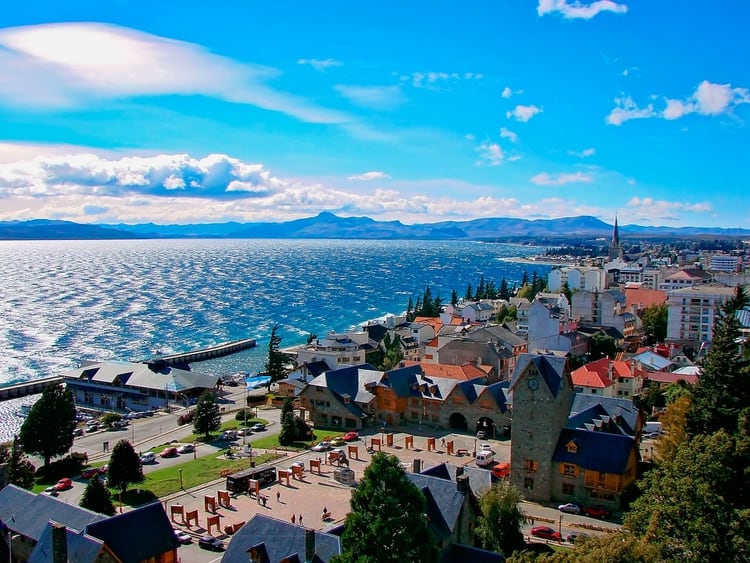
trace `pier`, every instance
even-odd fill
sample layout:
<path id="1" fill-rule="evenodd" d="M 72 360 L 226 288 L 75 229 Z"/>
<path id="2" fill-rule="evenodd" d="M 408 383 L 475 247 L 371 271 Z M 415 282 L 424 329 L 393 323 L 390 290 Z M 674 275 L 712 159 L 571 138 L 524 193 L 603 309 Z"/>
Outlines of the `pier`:
<path id="1" fill-rule="evenodd" d="M 29 395 L 38 394 L 43 392 L 45 388 L 58 384 L 63 382 L 64 378 L 61 376 L 52 376 L 0 387 L 0 401 L 17 398 Z"/>
<path id="2" fill-rule="evenodd" d="M 244 339 L 225 343 L 199 350 L 156 357 L 149 360 L 145 363 L 156 363 L 170 366 L 175 365 L 201 361 L 230 355 L 256 346 L 256 339 Z"/>

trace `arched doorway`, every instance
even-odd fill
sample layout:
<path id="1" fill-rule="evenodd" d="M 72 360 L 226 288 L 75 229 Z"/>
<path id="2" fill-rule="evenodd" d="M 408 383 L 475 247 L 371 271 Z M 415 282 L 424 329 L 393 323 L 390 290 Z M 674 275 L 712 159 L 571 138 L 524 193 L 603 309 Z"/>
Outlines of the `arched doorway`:
<path id="1" fill-rule="evenodd" d="M 477 422 L 475 430 L 475 433 L 483 432 L 486 438 L 496 438 L 496 429 L 494 421 L 488 417 L 481 417 Z"/>
<path id="2" fill-rule="evenodd" d="M 466 417 L 462 414 L 457 412 L 452 414 L 449 418 L 449 428 L 455 430 L 466 431 L 468 428 L 468 423 Z"/>

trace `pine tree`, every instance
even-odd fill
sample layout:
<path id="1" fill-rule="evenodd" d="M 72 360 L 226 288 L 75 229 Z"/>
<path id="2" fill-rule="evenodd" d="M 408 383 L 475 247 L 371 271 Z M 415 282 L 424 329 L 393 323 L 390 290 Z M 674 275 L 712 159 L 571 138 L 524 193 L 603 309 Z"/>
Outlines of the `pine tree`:
<path id="1" fill-rule="evenodd" d="M 507 281 L 505 278 L 502 278 L 499 291 L 499 297 L 505 300 L 509 300 L 511 296 Z"/>
<path id="2" fill-rule="evenodd" d="M 455 289 L 452 290 L 451 299 L 451 305 L 455 307 L 458 303 L 458 298 L 457 293 Z"/>
<path id="3" fill-rule="evenodd" d="M 197 434 L 203 434 L 207 440 L 210 436 L 210 433 L 218 430 L 221 426 L 221 421 L 220 410 L 213 392 L 206 389 L 197 400 L 193 422 L 193 426 Z"/>
<path id="4" fill-rule="evenodd" d="M 426 516 L 426 501 L 422 492 L 409 480 L 401 466 L 398 457 L 376 452 L 367 468 L 357 488 L 353 490 L 351 498 L 351 509 L 346 518 L 344 532 L 341 538 L 343 553 L 331 559 L 331 563 L 353 563 L 357 562 L 378 563 L 432 563 L 439 560 L 436 540 L 429 528 Z"/>
<path id="5" fill-rule="evenodd" d="M 140 458 L 130 442 L 124 439 L 117 442 L 112 451 L 107 472 L 107 485 L 118 490 L 122 493 L 126 491 L 129 484 L 142 482 L 144 479 Z"/>
<path id="6" fill-rule="evenodd" d="M 100 479 L 98 474 L 90 479 L 85 489 L 80 501 L 79 506 L 96 512 L 110 516 L 114 515 L 116 511 L 109 492 Z"/>
<path id="7" fill-rule="evenodd" d="M 468 284 L 466 289 L 465 296 L 465 300 L 468 301 L 473 301 L 474 297 L 472 285 Z"/>
<path id="8" fill-rule="evenodd" d="M 44 468 L 48 467 L 52 457 L 67 453 L 73 444 L 73 434 L 76 424 L 76 411 L 72 392 L 59 384 L 46 388 L 38 401 L 34 404 L 20 429 L 19 438 L 24 452 L 38 455 L 44 459 Z"/>
<path id="9" fill-rule="evenodd" d="M 284 354 L 280 352 L 279 348 L 282 338 L 278 334 L 279 325 L 274 325 L 269 339 L 267 360 L 265 366 L 265 371 L 271 378 L 271 383 L 286 378 L 286 371 L 284 367 L 285 361 Z"/>
<path id="10" fill-rule="evenodd" d="M 25 489 L 32 489 L 35 483 L 35 467 L 23 453 L 18 437 L 14 437 L 10 453 L 4 445 L 3 462 L 7 461 L 8 465 L 8 481 L 13 484 Z"/>

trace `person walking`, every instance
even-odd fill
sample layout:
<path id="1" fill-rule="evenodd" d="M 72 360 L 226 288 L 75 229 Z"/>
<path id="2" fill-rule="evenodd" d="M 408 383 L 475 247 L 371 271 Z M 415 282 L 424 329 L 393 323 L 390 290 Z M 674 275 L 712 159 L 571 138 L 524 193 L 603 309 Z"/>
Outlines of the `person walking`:
<path id="1" fill-rule="evenodd" d="M 293 514 L 291 517 L 291 523 L 294 524 L 295 524 L 296 520 L 296 516 Z"/>
<path id="2" fill-rule="evenodd" d="M 303 524 L 303 517 L 301 513 L 299 516 L 299 525 L 302 526 Z"/>
<path id="3" fill-rule="evenodd" d="M 277 503 L 280 503 L 280 498 L 281 494 L 280 491 L 277 491 L 276 493 Z"/>

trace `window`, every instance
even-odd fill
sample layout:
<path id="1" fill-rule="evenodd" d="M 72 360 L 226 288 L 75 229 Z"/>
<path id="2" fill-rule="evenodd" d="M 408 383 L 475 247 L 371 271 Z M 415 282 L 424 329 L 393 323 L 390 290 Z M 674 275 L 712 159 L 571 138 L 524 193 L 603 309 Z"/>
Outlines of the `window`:
<path id="1" fill-rule="evenodd" d="M 575 487 L 573 484 L 569 483 L 564 483 L 562 486 L 562 494 L 566 496 L 573 495 L 575 494 Z"/>
<path id="2" fill-rule="evenodd" d="M 523 464 L 523 469 L 526 471 L 536 471 L 538 467 L 538 463 L 534 460 L 526 459 Z"/>
<path id="3" fill-rule="evenodd" d="M 529 490 L 533 490 L 534 482 L 532 478 L 525 478 L 524 481 L 524 489 Z"/>
<path id="4" fill-rule="evenodd" d="M 563 464 L 562 467 L 562 471 L 563 475 L 575 477 L 577 473 L 577 468 L 575 465 L 571 464 Z"/>
<path id="5" fill-rule="evenodd" d="M 578 446 L 577 445 L 575 441 L 571 440 L 566 446 L 567 451 L 570 453 L 577 453 Z"/>

